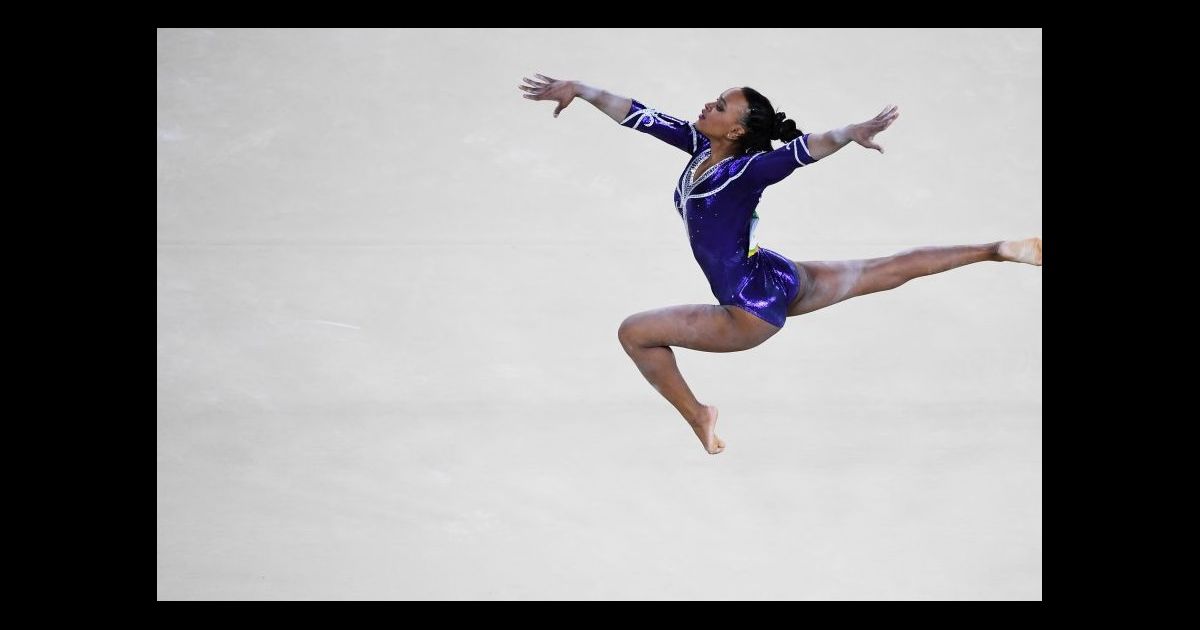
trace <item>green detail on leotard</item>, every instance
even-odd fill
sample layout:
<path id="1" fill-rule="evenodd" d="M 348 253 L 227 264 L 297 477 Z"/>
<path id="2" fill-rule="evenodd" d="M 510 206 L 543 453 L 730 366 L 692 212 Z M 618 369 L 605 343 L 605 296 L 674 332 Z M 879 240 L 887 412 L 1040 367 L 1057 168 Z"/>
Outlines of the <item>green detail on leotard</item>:
<path id="1" fill-rule="evenodd" d="M 759 218 L 755 209 L 752 214 L 749 231 L 748 244 L 749 242 L 747 257 L 753 256 L 758 250 L 758 244 L 755 238 L 755 231 Z"/>

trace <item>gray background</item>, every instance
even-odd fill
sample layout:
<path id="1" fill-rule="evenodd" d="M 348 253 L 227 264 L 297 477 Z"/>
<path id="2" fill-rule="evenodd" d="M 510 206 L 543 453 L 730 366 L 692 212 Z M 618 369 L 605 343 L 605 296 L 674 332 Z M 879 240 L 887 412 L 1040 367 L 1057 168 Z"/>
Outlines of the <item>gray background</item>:
<path id="1" fill-rule="evenodd" d="M 710 457 L 674 409 L 647 383 L 618 344 L 616 328 L 628 314 L 672 304 L 715 303 L 671 202 L 672 189 L 688 155 L 616 123 L 581 99 L 553 119 L 553 103 L 524 100 L 515 86 L 532 73 L 582 80 L 689 120 L 726 87 L 753 86 L 810 132 L 871 118 L 888 102 L 900 105 L 900 119 L 878 138 L 886 155 L 853 145 L 768 189 L 758 209 L 760 244 L 800 260 L 876 257 L 917 246 L 986 242 L 1041 234 L 1042 36 L 1040 30 L 163 30 L 157 32 L 157 591 L 158 599 L 602 599 L 1041 599 L 1041 268 L 1009 263 L 974 264 L 789 320 L 781 333 L 751 351 L 727 354 L 675 350 L 681 369 L 701 401 L 718 406 L 726 453 Z"/>

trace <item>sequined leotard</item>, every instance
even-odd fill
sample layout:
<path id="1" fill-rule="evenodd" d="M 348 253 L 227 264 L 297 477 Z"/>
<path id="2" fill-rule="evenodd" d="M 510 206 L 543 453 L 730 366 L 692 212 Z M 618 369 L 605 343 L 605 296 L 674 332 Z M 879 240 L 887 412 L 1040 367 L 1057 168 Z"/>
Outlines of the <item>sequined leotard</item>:
<path id="1" fill-rule="evenodd" d="M 726 158 L 699 174 L 694 171 L 710 155 L 710 143 L 704 135 L 697 132 L 692 123 L 658 112 L 635 99 L 621 124 L 653 136 L 692 155 L 678 181 L 674 194 L 675 207 L 683 220 L 694 256 L 708 280 L 713 294 L 721 305 L 735 305 L 778 327 L 784 326 L 788 306 L 799 290 L 799 273 L 791 260 L 758 244 L 754 234 L 758 219 L 756 208 L 764 188 L 783 179 L 797 168 L 815 162 L 807 148 L 807 133 L 774 150 Z"/>

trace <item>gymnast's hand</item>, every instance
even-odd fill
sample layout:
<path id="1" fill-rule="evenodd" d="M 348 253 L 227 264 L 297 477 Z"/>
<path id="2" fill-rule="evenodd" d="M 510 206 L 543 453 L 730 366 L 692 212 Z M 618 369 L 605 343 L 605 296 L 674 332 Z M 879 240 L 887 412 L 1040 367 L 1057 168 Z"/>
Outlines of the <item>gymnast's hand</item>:
<path id="1" fill-rule="evenodd" d="M 546 100 L 552 100 L 558 102 L 558 106 L 554 110 L 553 114 L 556 118 L 560 112 L 568 106 L 575 97 L 579 95 L 576 82 L 553 79 L 540 74 L 534 74 L 541 80 L 532 80 L 524 77 L 524 81 L 529 85 L 520 85 L 519 88 L 527 92 L 524 97 L 535 101 Z"/>
<path id="2" fill-rule="evenodd" d="M 882 147 L 874 142 L 875 135 L 889 127 L 895 121 L 899 114 L 897 106 L 888 104 L 876 117 L 864 122 L 847 126 L 845 130 L 847 138 L 866 148 L 878 150 L 882 155 L 884 151 Z"/>

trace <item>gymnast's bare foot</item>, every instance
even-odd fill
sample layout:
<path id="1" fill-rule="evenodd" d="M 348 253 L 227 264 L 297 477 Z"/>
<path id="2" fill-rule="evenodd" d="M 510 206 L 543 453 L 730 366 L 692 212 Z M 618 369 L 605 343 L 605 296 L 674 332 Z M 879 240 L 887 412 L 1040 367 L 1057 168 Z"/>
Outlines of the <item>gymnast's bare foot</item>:
<path id="1" fill-rule="evenodd" d="M 1039 236 L 1023 240 L 1005 241 L 999 246 L 998 252 L 1002 259 L 1009 261 L 1020 262 L 1042 266 L 1042 240 Z"/>
<path id="2" fill-rule="evenodd" d="M 715 429 L 718 413 L 716 406 L 702 405 L 700 413 L 696 419 L 689 422 L 707 452 L 711 454 L 721 453 L 725 448 L 725 442 L 715 435 Z"/>

